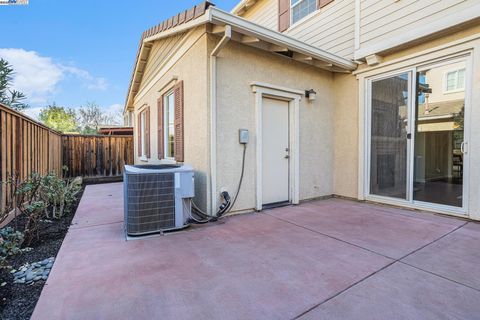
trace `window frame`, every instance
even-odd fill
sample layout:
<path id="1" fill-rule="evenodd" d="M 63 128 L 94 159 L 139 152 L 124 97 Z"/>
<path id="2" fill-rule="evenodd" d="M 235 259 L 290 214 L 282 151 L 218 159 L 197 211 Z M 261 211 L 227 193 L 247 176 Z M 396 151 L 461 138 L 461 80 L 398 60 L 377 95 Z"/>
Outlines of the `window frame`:
<path id="1" fill-rule="evenodd" d="M 456 93 L 465 91 L 466 83 L 465 75 L 466 69 L 467 68 L 460 68 L 456 69 L 453 69 L 445 71 L 444 76 L 443 93 L 445 94 Z M 449 90 L 448 87 L 448 75 L 454 73 L 455 73 L 455 89 Z M 458 85 L 458 75 L 460 71 L 464 71 L 464 76 L 463 87 L 459 88 Z"/>
<path id="2" fill-rule="evenodd" d="M 309 13 L 302 17 L 298 20 L 294 22 L 293 19 L 293 8 L 297 6 L 301 3 L 305 1 L 310 1 L 308 0 L 300 0 L 296 3 L 292 5 L 292 0 L 289 0 L 290 12 L 290 25 L 289 29 L 305 20 L 309 17 L 316 13 L 319 9 L 317 4 L 317 0 L 315 0 L 315 10 Z"/>
<path id="3" fill-rule="evenodd" d="M 162 109 L 163 115 L 162 123 L 163 137 L 163 158 L 166 160 L 170 160 L 175 161 L 175 123 L 174 125 L 175 117 L 175 93 L 173 87 L 163 95 L 163 111 Z M 169 119 L 169 115 L 170 113 L 168 109 L 170 106 L 173 113 L 173 139 L 172 152 L 172 156 L 169 156 L 169 134 L 170 130 L 169 128 L 170 124 Z M 173 97 L 173 105 L 171 106 L 169 102 L 169 97 Z"/>
<path id="4" fill-rule="evenodd" d="M 140 139 L 141 139 L 141 143 L 139 147 L 141 148 L 141 153 L 140 160 L 143 161 L 147 161 L 147 155 L 146 151 L 147 147 L 147 143 L 146 118 L 146 109 L 143 109 L 140 113 L 140 130 L 141 134 Z"/>

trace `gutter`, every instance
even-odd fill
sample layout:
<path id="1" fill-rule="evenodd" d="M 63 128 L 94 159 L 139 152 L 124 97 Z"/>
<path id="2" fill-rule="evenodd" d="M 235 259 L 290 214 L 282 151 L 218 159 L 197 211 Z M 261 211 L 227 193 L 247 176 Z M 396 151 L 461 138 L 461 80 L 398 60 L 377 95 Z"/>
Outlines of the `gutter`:
<path id="1" fill-rule="evenodd" d="M 211 190 L 209 203 L 211 204 L 210 208 L 207 208 L 211 215 L 215 215 L 217 206 L 216 185 L 216 178 L 217 138 L 217 98 L 217 57 L 221 51 L 232 38 L 232 30 L 230 25 L 226 25 L 224 35 L 217 45 L 210 54 L 210 184 Z"/>

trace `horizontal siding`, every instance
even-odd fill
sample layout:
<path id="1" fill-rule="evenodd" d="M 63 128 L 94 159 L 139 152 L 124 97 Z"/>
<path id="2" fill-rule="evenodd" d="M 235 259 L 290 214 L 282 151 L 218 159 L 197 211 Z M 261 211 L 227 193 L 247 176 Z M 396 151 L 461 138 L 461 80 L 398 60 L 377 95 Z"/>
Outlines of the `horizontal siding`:
<path id="1" fill-rule="evenodd" d="M 317 47 L 339 55 L 346 58 L 353 58 L 355 30 L 355 0 L 336 0 L 299 24 L 294 26 L 289 30 L 287 30 L 286 34 Z"/>
<path id="2" fill-rule="evenodd" d="M 454 15 L 460 11 L 478 4 L 478 0 L 405 0 L 395 1 L 373 0 L 362 0 L 360 4 L 360 47 L 362 48 L 370 46 L 385 40 L 411 31 L 448 16 Z"/>
<path id="3" fill-rule="evenodd" d="M 305 19 L 284 33 L 299 40 L 322 49 L 346 58 L 353 58 L 355 30 L 355 0 L 336 0 Z M 255 5 L 242 15 L 243 18 L 274 30 L 278 30 L 278 0 L 259 0 Z"/>
<path id="4" fill-rule="evenodd" d="M 141 88 L 151 80 L 156 74 L 162 65 L 172 53 L 175 53 L 182 41 L 185 37 L 187 33 L 184 33 L 156 41 L 152 47 L 149 56 L 142 80 Z"/>
<path id="5" fill-rule="evenodd" d="M 273 30 L 278 31 L 278 0 L 260 0 L 249 10 L 242 16 L 243 18 Z"/>

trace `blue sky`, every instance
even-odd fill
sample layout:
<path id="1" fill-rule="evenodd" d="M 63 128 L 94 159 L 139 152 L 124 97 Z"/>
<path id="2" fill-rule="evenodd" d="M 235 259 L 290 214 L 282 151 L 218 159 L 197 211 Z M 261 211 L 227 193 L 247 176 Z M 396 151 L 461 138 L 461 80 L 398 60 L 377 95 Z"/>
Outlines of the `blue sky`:
<path id="1" fill-rule="evenodd" d="M 89 101 L 97 103 L 107 110 L 115 110 L 123 106 L 141 33 L 146 29 L 179 12 L 201 2 L 201 0 L 178 0 L 172 1 L 156 0 L 31 0 L 28 6 L 0 6 L 0 19 L 3 29 L 0 45 L 0 56 L 9 60 L 16 70 L 15 89 L 23 91 L 27 94 L 32 108 L 28 113 L 34 117 L 41 107 L 55 102 L 59 105 L 76 108 Z M 221 9 L 230 11 L 239 0 L 218 0 L 214 3 Z"/>

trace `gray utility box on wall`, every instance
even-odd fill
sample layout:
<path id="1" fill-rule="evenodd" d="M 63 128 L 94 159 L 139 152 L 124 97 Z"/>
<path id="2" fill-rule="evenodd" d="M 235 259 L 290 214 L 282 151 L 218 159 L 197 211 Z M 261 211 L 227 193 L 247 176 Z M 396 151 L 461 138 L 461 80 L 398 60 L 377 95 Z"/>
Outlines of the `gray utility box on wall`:
<path id="1" fill-rule="evenodd" d="M 139 236 L 184 228 L 186 225 L 191 213 L 191 200 L 194 196 L 194 175 L 192 167 L 185 165 L 136 165 L 134 166 L 126 165 L 124 173 L 124 215 L 125 231 L 127 236 Z"/>

